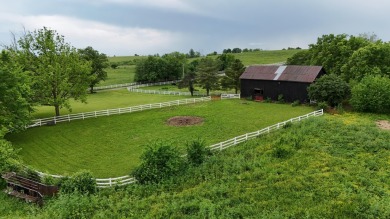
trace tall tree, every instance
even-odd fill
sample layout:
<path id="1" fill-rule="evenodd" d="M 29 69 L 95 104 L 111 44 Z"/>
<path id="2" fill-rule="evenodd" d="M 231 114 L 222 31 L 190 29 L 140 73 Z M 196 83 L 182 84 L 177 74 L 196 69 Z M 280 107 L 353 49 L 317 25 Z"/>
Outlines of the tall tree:
<path id="1" fill-rule="evenodd" d="M 0 56 L 0 130 L 9 131 L 22 130 L 27 125 L 30 120 L 30 112 L 32 112 L 32 105 L 30 101 L 30 81 L 26 72 L 23 72 L 21 67 L 17 63 L 13 61 L 10 55 L 7 51 L 3 50 Z"/>
<path id="2" fill-rule="evenodd" d="M 196 77 L 196 69 L 198 65 L 199 61 L 198 60 L 194 60 L 186 66 L 186 69 L 185 74 L 181 81 L 179 82 L 178 87 L 181 88 L 187 87 L 192 97 L 194 94 L 194 89 L 195 91 L 194 85 Z"/>
<path id="3" fill-rule="evenodd" d="M 205 57 L 200 60 L 197 69 L 197 75 L 196 80 L 199 85 L 206 90 L 207 95 L 209 95 L 210 90 L 218 88 L 218 81 L 219 77 L 218 75 L 218 71 L 220 64 L 218 61 L 213 59 L 209 57 Z"/>
<path id="4" fill-rule="evenodd" d="M 235 59 L 228 67 L 225 71 L 225 75 L 222 79 L 221 83 L 222 87 L 227 88 L 233 88 L 235 89 L 235 93 L 237 94 L 239 89 L 240 89 L 240 82 L 239 78 L 245 70 L 245 68 L 240 59 Z"/>
<path id="5" fill-rule="evenodd" d="M 66 43 L 63 36 L 59 35 L 56 31 L 45 27 L 41 29 L 31 32 L 27 32 L 17 41 L 18 47 L 13 50 L 18 53 L 17 57 L 26 70 L 29 71 L 32 77 L 32 89 L 35 100 L 40 103 L 45 105 L 54 106 L 56 116 L 60 116 L 60 108 L 64 107 L 71 111 L 69 100 L 71 98 L 84 102 L 86 101 L 87 89 L 91 80 L 90 74 L 91 70 L 91 63 L 84 60 L 82 58 L 75 48 Z"/>
<path id="6" fill-rule="evenodd" d="M 220 55 L 217 58 L 218 62 L 219 60 L 220 65 L 219 69 L 220 71 L 224 71 L 235 59 L 235 56 L 232 54 L 224 53 Z"/>
<path id="7" fill-rule="evenodd" d="M 107 68 L 109 64 L 107 56 L 103 53 L 99 53 L 99 51 L 95 50 L 91 47 L 90 46 L 83 49 L 79 49 L 78 51 L 81 55 L 82 58 L 86 60 L 91 62 L 91 66 L 92 68 L 89 74 L 91 78 L 90 84 L 89 85 L 90 89 L 90 93 L 93 93 L 93 89 L 100 81 L 104 81 L 107 77 L 107 73 L 104 68 Z"/>

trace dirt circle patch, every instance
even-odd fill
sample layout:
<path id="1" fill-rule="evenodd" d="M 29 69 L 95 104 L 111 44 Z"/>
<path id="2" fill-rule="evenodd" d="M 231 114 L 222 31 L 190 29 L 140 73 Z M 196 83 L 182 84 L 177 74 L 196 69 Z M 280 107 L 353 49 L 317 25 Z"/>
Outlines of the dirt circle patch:
<path id="1" fill-rule="evenodd" d="M 376 122 L 377 126 L 382 129 L 386 130 L 390 130 L 390 122 L 386 120 L 380 120 Z"/>
<path id="2" fill-rule="evenodd" d="M 199 124 L 203 123 L 203 118 L 199 117 L 189 116 L 176 116 L 167 120 L 167 124 L 171 126 L 190 126 Z"/>

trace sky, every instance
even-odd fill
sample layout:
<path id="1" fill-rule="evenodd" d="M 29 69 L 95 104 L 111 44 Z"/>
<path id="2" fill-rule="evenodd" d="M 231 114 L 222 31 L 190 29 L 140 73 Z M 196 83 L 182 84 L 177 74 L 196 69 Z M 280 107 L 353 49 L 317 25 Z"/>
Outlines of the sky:
<path id="1" fill-rule="evenodd" d="M 390 1 L 386 0 L 232 0 L 12 0 L 3 5 L 0 9 L 0 45 L 10 45 L 14 34 L 18 40 L 23 34 L 24 30 L 33 31 L 45 27 L 55 30 L 64 37 L 66 42 L 77 48 L 84 48 L 90 45 L 96 50 L 109 56 L 116 56 L 164 54 L 176 51 L 186 53 L 193 49 L 204 55 L 215 51 L 219 53 L 228 48 L 275 50 L 291 47 L 308 48 L 309 44 L 316 43 L 317 38 L 325 34 L 340 34 L 357 35 L 365 33 L 376 34 L 381 39 L 386 42 L 390 41 L 390 12 Z"/>

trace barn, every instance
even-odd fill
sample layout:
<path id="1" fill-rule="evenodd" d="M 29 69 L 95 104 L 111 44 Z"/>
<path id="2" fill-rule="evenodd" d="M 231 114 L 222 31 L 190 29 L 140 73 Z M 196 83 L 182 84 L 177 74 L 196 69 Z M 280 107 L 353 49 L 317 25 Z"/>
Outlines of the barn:
<path id="1" fill-rule="evenodd" d="M 317 79 L 326 73 L 322 66 L 302 66 L 290 65 L 286 66 L 266 65 L 255 65 L 253 66 L 248 66 L 244 72 L 240 77 L 241 89 L 241 97 L 250 98 L 257 100 L 262 100 L 268 98 L 274 100 L 278 100 L 278 95 L 283 95 L 283 99 L 288 102 L 292 102 L 298 100 L 303 103 L 309 101 L 307 87 Z"/>

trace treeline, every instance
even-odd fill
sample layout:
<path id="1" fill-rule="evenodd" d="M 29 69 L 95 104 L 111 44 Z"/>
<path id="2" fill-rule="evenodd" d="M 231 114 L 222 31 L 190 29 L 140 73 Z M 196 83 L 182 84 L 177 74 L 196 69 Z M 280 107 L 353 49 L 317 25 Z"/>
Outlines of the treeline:
<path id="1" fill-rule="evenodd" d="M 211 90 L 224 89 L 235 89 L 236 94 L 240 87 L 239 78 L 245 69 L 240 59 L 236 59 L 233 54 L 223 54 L 218 56 L 217 58 L 205 57 L 188 62 L 187 55 L 178 52 L 174 52 L 160 56 L 149 56 L 144 59 L 137 60 L 136 65 L 136 70 L 134 80 L 138 82 L 152 82 L 174 80 L 182 79 L 178 87 L 187 87 L 189 91 L 193 94 L 196 85 L 206 89 L 207 96 Z"/>
<path id="2" fill-rule="evenodd" d="M 374 35 L 364 34 L 357 36 L 342 34 L 336 35 L 330 34 L 319 37 L 316 44 L 310 44 L 308 50 L 303 50 L 297 53 L 287 60 L 287 65 L 312 65 L 323 66 L 327 74 L 321 78 L 309 88 L 309 96 L 313 99 L 324 102 L 332 106 L 341 105 L 343 101 L 349 102 L 355 110 L 368 112 L 385 113 L 390 112 L 390 43 L 381 41 Z"/>

